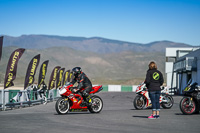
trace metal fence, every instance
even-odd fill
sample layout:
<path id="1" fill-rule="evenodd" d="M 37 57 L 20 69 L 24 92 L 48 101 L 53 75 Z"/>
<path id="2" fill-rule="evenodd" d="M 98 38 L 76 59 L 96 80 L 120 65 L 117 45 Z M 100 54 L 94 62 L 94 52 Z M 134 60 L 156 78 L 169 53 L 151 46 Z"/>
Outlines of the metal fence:
<path id="1" fill-rule="evenodd" d="M 22 90 L 24 91 L 18 90 L 6 90 L 2 89 L 1 91 L 0 89 L 0 110 L 6 110 L 16 108 L 24 107 L 33 105 L 37 104 L 41 104 L 45 103 L 44 97 L 39 91 L 27 90 Z M 53 89 L 45 92 L 47 102 L 53 101 L 59 97 L 58 89 Z"/>

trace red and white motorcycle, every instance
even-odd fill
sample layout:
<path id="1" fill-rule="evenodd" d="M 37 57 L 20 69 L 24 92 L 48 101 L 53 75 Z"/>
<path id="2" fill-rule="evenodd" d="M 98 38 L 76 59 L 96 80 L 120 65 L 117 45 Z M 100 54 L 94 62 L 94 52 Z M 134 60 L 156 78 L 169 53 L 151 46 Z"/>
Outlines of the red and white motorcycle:
<path id="1" fill-rule="evenodd" d="M 134 107 L 137 109 L 150 108 L 152 106 L 151 102 L 147 89 L 146 85 L 143 81 L 137 88 L 136 90 L 136 94 L 138 94 L 135 98 L 133 102 Z M 173 97 L 168 94 L 164 88 L 161 89 L 160 101 L 159 101 L 161 106 L 166 109 L 170 109 L 173 105 L 174 102 Z"/>

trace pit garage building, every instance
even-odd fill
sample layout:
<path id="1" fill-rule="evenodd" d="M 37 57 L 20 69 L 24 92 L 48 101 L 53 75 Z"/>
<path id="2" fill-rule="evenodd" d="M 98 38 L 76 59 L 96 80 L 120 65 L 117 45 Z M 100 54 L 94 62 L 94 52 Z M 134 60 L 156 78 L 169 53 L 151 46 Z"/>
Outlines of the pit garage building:
<path id="1" fill-rule="evenodd" d="M 191 79 L 196 82 L 200 85 L 200 51 L 199 47 L 193 47 L 189 48 L 166 48 L 166 58 L 165 71 L 167 78 L 167 86 L 172 90 L 170 90 L 172 94 L 182 94 L 182 92 L 185 87 L 190 79 Z"/>

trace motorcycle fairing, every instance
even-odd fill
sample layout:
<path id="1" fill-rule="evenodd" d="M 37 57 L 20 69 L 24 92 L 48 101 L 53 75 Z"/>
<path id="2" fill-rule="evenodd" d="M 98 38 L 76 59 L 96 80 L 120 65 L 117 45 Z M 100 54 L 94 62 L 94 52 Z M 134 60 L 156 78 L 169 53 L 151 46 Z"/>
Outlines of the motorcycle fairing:
<path id="1" fill-rule="evenodd" d="M 78 94 L 74 94 L 74 97 L 70 100 L 73 100 L 73 105 L 69 108 L 72 109 L 87 109 L 87 106 L 83 107 L 80 106 L 83 100 L 83 97 Z M 93 94 L 98 92 L 102 90 L 103 89 L 102 86 L 103 85 L 99 86 L 96 86 L 92 87 L 92 91 L 88 94 Z M 82 98 L 79 100 L 79 101 L 75 98 L 78 97 Z M 91 99 L 88 101 L 91 102 Z"/>
<path id="2" fill-rule="evenodd" d="M 147 89 L 146 91 L 144 91 L 144 87 L 147 86 L 143 83 L 145 82 L 142 83 L 138 86 L 136 90 L 136 94 L 138 94 L 143 95 L 146 99 L 146 103 L 145 107 L 147 107 L 151 106 L 151 102 L 149 97 Z"/>
<path id="3" fill-rule="evenodd" d="M 151 101 L 148 94 L 148 91 L 141 91 L 140 94 L 144 96 L 146 99 L 146 103 L 145 107 L 147 107 L 151 106 Z"/>
<path id="4" fill-rule="evenodd" d="M 73 105 L 69 108 L 72 109 L 83 109 L 87 108 L 87 106 L 83 107 L 80 106 L 83 100 L 83 97 L 79 94 L 74 94 L 71 96 L 69 96 L 69 99 L 72 101 Z M 80 98 L 79 100 L 77 99 Z"/>
<path id="5" fill-rule="evenodd" d="M 92 87 L 92 90 L 89 94 L 97 93 L 98 92 L 102 90 L 102 88 L 103 90 L 102 85 L 98 86 L 96 86 Z"/>
<path id="6" fill-rule="evenodd" d="M 65 86 L 60 90 L 59 89 L 60 94 L 64 96 L 67 95 L 68 95 L 68 97 L 72 102 L 73 103 L 71 107 L 70 106 L 70 110 L 75 109 L 79 109 L 77 110 L 82 109 L 87 109 L 87 106 L 84 107 L 80 106 L 83 100 L 83 98 L 79 93 L 75 94 L 77 93 L 72 93 L 70 89 L 70 87 L 73 87 L 73 84 L 69 84 L 71 85 Z M 96 86 L 92 87 L 92 91 L 88 94 L 93 94 L 98 92 L 102 90 L 102 88 L 103 90 L 102 85 L 98 86 Z M 81 88 L 80 91 L 83 91 L 84 89 L 85 88 Z M 66 91 L 67 90 L 69 91 Z M 81 99 L 78 99 L 79 98 Z"/>
<path id="7" fill-rule="evenodd" d="M 88 111 L 88 109 L 87 108 L 83 108 L 81 109 L 71 109 L 70 112 L 81 112 Z"/>
<path id="8" fill-rule="evenodd" d="M 149 96 L 148 91 L 145 91 L 143 94 L 147 100 L 146 101 L 146 107 L 152 106 L 151 105 L 151 101 Z"/>
<path id="9" fill-rule="evenodd" d="M 73 84 L 66 86 L 62 86 L 64 87 L 59 90 L 60 95 L 67 95 L 71 94 L 71 90 L 68 88 L 73 87 Z M 67 90 L 68 90 L 68 91 L 67 92 Z"/>

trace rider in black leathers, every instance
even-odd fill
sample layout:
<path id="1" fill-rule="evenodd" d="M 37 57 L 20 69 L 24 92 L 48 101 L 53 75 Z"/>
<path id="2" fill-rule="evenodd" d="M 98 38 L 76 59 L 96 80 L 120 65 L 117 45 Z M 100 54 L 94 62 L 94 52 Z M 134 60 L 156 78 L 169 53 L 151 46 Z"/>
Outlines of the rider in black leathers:
<path id="1" fill-rule="evenodd" d="M 74 88 L 72 91 L 74 93 L 80 92 L 78 91 L 82 88 L 84 88 L 83 93 L 82 91 L 82 95 L 86 105 L 90 104 L 89 103 L 89 94 L 92 90 L 92 84 L 91 82 L 84 72 L 81 71 L 83 70 L 79 67 L 76 67 L 72 69 L 72 71 L 74 75 L 74 77 L 72 81 L 70 82 L 74 85 L 77 81 L 78 85 L 75 90 Z"/>

